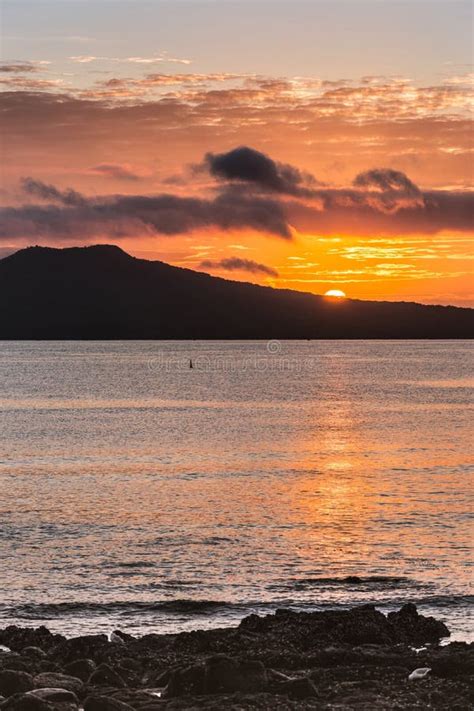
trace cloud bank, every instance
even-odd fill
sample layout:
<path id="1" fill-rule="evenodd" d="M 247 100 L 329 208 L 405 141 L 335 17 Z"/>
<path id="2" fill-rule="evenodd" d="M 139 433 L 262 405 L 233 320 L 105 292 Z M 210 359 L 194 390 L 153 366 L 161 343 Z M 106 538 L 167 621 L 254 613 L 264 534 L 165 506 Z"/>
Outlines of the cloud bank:
<path id="1" fill-rule="evenodd" d="M 166 193 L 151 194 L 87 196 L 71 188 L 65 190 L 31 177 L 23 178 L 20 185 L 28 200 L 25 204 L 0 208 L 0 238 L 47 238 L 52 240 L 112 238 L 158 235 L 171 236 L 191 233 L 198 230 L 229 231 L 243 230 L 265 234 L 286 240 L 292 239 L 295 232 L 314 233 L 324 235 L 343 233 L 357 235 L 434 234 L 443 230 L 470 231 L 473 226 L 474 193 L 465 191 L 423 191 L 402 172 L 387 168 L 376 168 L 359 174 L 353 179 L 351 187 L 317 187 L 317 180 L 311 176 L 314 188 L 301 187 L 309 180 L 296 167 L 275 161 L 270 156 L 249 147 L 240 147 L 221 154 L 207 153 L 199 170 L 205 166 L 216 180 L 210 196 L 190 197 Z M 123 179 L 134 179 L 120 164 L 101 164 L 94 170 Z M 232 269 L 230 263 L 221 267 Z"/>

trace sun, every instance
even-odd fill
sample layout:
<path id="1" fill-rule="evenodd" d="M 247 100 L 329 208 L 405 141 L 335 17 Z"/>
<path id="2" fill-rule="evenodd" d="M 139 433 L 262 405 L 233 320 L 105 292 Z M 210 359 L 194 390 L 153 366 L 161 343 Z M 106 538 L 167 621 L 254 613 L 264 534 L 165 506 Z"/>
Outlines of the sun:
<path id="1" fill-rule="evenodd" d="M 332 289 L 327 291 L 324 295 L 326 296 L 338 298 L 345 298 L 346 296 L 345 292 L 341 290 L 337 289 Z"/>

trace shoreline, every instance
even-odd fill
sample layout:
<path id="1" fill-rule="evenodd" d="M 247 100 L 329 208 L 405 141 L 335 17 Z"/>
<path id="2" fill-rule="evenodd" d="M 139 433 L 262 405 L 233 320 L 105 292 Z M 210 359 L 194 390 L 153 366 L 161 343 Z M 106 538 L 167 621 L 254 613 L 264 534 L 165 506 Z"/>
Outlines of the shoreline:
<path id="1" fill-rule="evenodd" d="M 0 711 L 156 711 L 164 709 L 299 709 L 434 709 L 455 708 L 459 711 L 472 708 L 473 696 L 474 643 L 440 641 L 450 634 L 447 626 L 434 618 L 421 615 L 413 604 L 406 604 L 397 611 L 384 614 L 370 604 L 346 610 L 303 612 L 281 610 L 265 616 L 249 615 L 236 626 L 170 634 L 147 634 L 138 638 L 115 629 L 110 636 L 99 634 L 68 638 L 51 632 L 45 627 L 6 627 L 0 632 L 0 683 Z M 421 667 L 431 669 L 419 679 L 408 679 L 410 674 Z"/>

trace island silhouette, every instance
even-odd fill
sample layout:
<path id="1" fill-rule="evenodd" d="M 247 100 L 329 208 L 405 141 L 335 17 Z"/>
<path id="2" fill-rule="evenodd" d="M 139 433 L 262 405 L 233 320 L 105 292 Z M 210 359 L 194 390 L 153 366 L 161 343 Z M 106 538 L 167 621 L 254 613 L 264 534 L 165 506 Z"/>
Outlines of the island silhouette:
<path id="1" fill-rule="evenodd" d="M 438 339 L 471 338 L 474 310 L 451 306 L 425 305 L 408 302 L 387 302 L 329 298 L 308 293 L 232 281 L 157 261 L 134 258 L 113 244 L 70 248 L 28 247 L 0 260 L 0 339 L 354 339 Z"/>

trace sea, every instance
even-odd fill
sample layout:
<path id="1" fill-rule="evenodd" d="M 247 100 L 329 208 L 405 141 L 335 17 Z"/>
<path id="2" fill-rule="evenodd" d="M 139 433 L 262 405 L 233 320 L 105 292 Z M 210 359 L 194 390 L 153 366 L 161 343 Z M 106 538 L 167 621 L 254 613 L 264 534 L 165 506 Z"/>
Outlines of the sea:
<path id="1" fill-rule="evenodd" d="M 281 607 L 307 611 L 350 607 L 370 603 L 385 613 L 413 601 L 421 612 L 445 621 L 455 640 L 472 640 L 472 491 L 470 454 L 473 434 L 472 347 L 468 341 L 272 341 L 54 341 L 0 342 L 0 628 L 12 624 L 32 627 L 42 625 L 69 636 L 121 629 L 135 635 L 232 626 L 251 613 L 269 614 Z"/>

